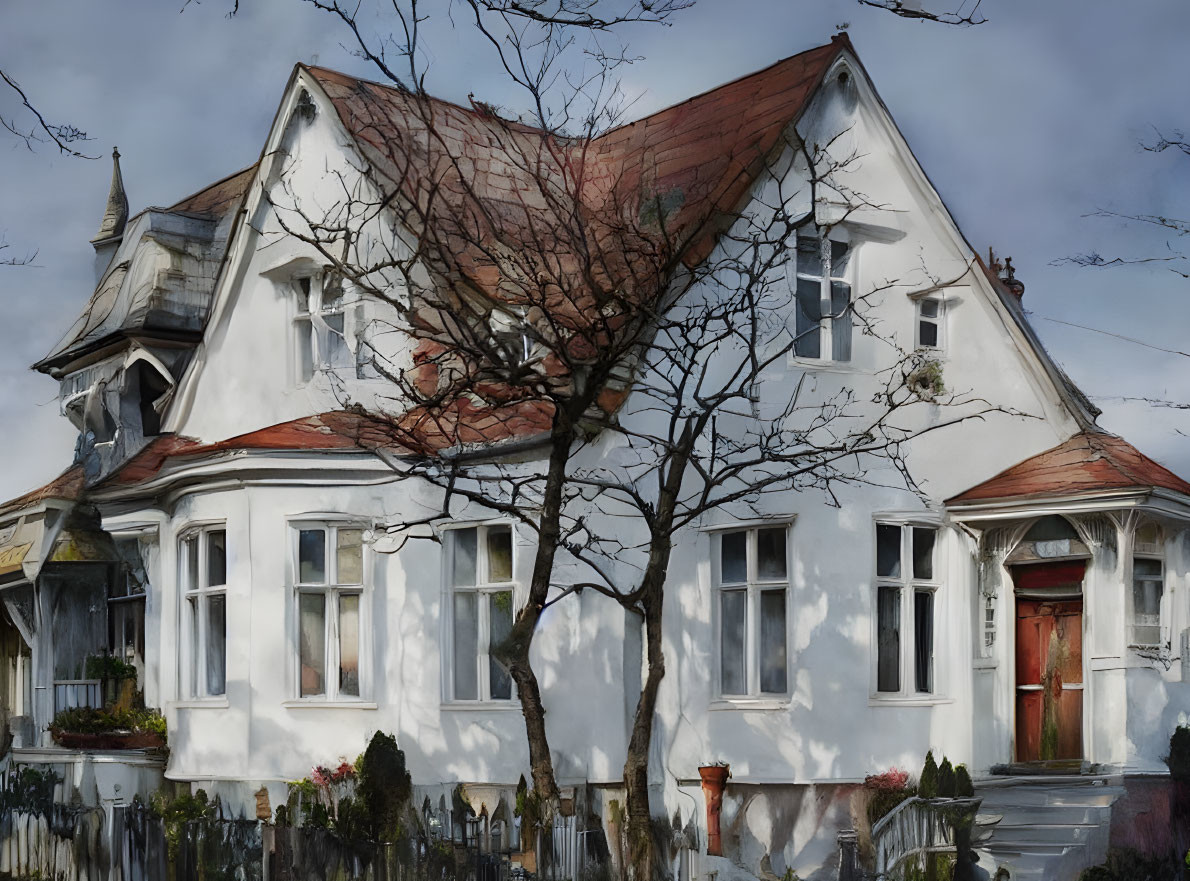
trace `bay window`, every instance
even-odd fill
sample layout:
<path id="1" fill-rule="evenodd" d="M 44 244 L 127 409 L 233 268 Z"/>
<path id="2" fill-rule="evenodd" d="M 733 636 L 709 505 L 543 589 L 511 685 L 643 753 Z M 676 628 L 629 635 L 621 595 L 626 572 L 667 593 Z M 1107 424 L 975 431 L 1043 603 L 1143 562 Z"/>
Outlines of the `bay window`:
<path id="1" fill-rule="evenodd" d="M 875 652 L 875 692 L 881 696 L 917 696 L 935 694 L 935 641 L 937 594 L 940 584 L 940 567 L 937 557 L 937 527 L 924 525 L 893 523 L 876 523 Z"/>
<path id="2" fill-rule="evenodd" d="M 225 526 L 219 525 L 197 528 L 183 533 L 180 542 L 182 602 L 182 688 L 185 696 L 194 699 L 224 696 L 226 688 L 227 601 L 227 543 Z"/>
<path id="3" fill-rule="evenodd" d="M 1162 633 L 1162 608 L 1164 593 L 1163 537 L 1159 525 L 1149 523 L 1138 528 L 1133 534 L 1133 569 L 1131 615 L 1129 630 L 1130 645 L 1147 648 L 1156 648 L 1165 645 L 1166 641 Z"/>
<path id="4" fill-rule="evenodd" d="M 719 693 L 725 697 L 784 695 L 788 693 L 787 624 L 788 588 L 788 525 L 721 532 L 714 537 L 713 552 L 719 638 Z"/>
<path id="5" fill-rule="evenodd" d="M 362 620 L 367 568 L 362 526 L 350 523 L 296 523 L 292 526 L 295 577 L 293 586 L 297 618 L 297 693 L 299 698 L 352 701 L 362 697 L 361 657 Z"/>
<path id="6" fill-rule="evenodd" d="M 507 669 L 491 652 L 510 634 L 513 620 L 514 582 L 512 527 L 505 523 L 449 530 L 447 534 L 448 578 L 449 653 L 443 666 L 449 670 L 447 696 L 452 701 L 489 701 L 510 700 L 513 696 L 513 682 Z"/>

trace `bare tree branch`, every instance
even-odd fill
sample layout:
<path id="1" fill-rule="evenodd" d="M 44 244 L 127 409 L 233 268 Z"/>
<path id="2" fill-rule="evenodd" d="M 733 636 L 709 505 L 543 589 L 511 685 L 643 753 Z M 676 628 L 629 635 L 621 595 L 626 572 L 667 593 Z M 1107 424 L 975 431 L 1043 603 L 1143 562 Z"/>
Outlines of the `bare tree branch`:
<path id="1" fill-rule="evenodd" d="M 935 12 L 922 8 L 921 0 L 858 0 L 860 5 L 884 10 L 903 18 L 964 27 L 978 25 L 988 21 L 978 12 L 983 0 L 963 0 L 955 10 L 946 12 Z"/>

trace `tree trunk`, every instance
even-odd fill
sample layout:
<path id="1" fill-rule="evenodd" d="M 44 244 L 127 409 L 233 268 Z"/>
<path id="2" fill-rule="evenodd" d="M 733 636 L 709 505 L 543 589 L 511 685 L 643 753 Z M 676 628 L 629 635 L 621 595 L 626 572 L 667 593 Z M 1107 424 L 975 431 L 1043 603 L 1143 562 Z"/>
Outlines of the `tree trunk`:
<path id="1" fill-rule="evenodd" d="M 648 881 L 652 876 L 655 854 L 648 786 L 648 768 L 654 716 L 659 687 L 665 673 L 665 666 L 661 640 L 662 631 L 661 590 L 649 593 L 643 603 L 646 641 L 647 675 L 638 700 L 624 768 L 630 875 L 636 881 Z"/>
<path id="2" fill-rule="evenodd" d="M 538 529 L 536 554 L 526 603 L 518 612 L 507 641 L 493 649 L 498 659 L 507 664 L 516 686 L 525 722 L 533 787 L 542 807 L 543 818 L 551 818 L 557 810 L 559 797 L 545 723 L 545 713 L 538 680 L 530 664 L 530 650 L 542 610 L 547 600 L 560 533 L 560 518 L 564 486 L 571 445 L 571 432 L 565 424 L 556 421 L 551 440 L 551 449 Z"/>

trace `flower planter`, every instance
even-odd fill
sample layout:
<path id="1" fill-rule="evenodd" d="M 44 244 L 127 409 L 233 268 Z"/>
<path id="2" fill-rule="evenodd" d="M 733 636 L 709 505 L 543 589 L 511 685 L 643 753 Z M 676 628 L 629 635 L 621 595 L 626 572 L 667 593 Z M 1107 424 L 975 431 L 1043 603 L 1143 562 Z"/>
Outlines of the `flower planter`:
<path id="1" fill-rule="evenodd" d="M 50 729 L 53 741 L 64 748 L 87 750 L 118 750 L 159 748 L 165 746 L 165 740 L 157 734 L 146 732 L 122 732 L 118 731 L 95 733 L 81 733 Z"/>

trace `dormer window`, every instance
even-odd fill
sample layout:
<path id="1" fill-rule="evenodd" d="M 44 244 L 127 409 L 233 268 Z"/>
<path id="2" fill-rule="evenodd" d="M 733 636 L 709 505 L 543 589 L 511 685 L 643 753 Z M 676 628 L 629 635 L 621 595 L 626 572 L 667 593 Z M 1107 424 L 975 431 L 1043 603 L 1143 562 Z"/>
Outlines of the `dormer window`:
<path id="1" fill-rule="evenodd" d="M 816 231 L 813 235 L 799 235 L 797 239 L 796 272 L 796 309 L 794 353 L 796 357 L 844 362 L 851 360 L 852 313 L 851 286 L 848 279 L 849 245 L 845 242 L 833 240 Z"/>
<path id="2" fill-rule="evenodd" d="M 345 336 L 346 330 L 343 286 L 341 278 L 333 273 L 328 272 L 298 277 L 294 281 L 297 298 L 297 310 L 294 321 L 296 364 L 296 378 L 299 383 L 309 382 L 317 371 L 332 371 L 353 366 L 353 357 Z"/>

